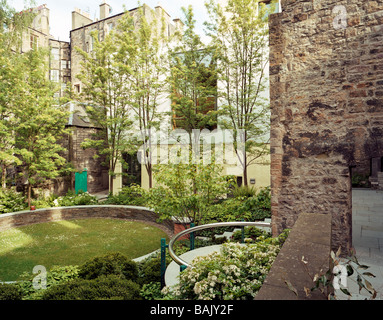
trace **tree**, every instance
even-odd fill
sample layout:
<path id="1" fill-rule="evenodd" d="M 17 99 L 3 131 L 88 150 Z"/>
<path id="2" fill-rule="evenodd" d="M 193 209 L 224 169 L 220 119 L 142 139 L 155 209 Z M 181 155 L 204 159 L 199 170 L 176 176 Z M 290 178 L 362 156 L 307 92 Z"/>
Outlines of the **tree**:
<path id="1" fill-rule="evenodd" d="M 165 77 L 167 70 L 166 62 L 164 52 L 168 40 L 168 35 L 166 31 L 164 17 L 160 19 L 156 17 L 154 12 L 148 11 L 144 12 L 144 6 L 139 8 L 139 18 L 136 19 L 130 15 L 126 15 L 120 22 L 119 27 L 120 32 L 118 36 L 120 47 L 118 53 L 119 60 L 124 68 L 129 85 L 132 101 L 131 105 L 134 119 L 134 129 L 138 130 L 139 134 L 137 143 L 142 147 L 143 154 L 142 161 L 145 167 L 149 177 L 149 188 L 153 187 L 153 149 L 152 141 L 155 131 L 159 129 L 163 114 L 160 108 L 164 97 Z"/>
<path id="2" fill-rule="evenodd" d="M 64 149 L 59 142 L 67 132 L 65 128 L 69 114 L 65 110 L 54 97 L 54 94 L 57 90 L 57 86 L 48 79 L 48 51 L 36 48 L 22 55 L 23 65 L 22 81 L 23 90 L 19 90 L 16 102 L 18 107 L 15 110 L 15 133 L 16 139 L 15 143 L 16 147 L 15 151 L 21 162 L 22 174 L 28 188 L 28 203 L 29 207 L 31 203 L 31 198 L 32 188 L 48 179 L 53 179 L 58 177 L 64 167 L 66 160 L 60 154 Z"/>
<path id="3" fill-rule="evenodd" d="M 185 223 L 185 219 L 193 222 L 197 225 L 207 214 L 211 208 L 212 204 L 218 199 L 226 197 L 229 186 L 231 182 L 227 177 L 223 176 L 223 168 L 215 162 L 214 155 L 210 163 L 206 164 L 201 160 L 194 164 L 189 163 L 167 164 L 162 164 L 155 167 L 155 176 L 156 180 L 161 182 L 161 186 L 152 189 L 149 198 L 149 205 L 159 214 L 161 219 L 175 218 L 179 223 Z"/>
<path id="4" fill-rule="evenodd" d="M 214 51 L 212 47 L 203 43 L 200 36 L 195 31 L 195 23 L 193 9 L 190 5 L 188 9 L 182 8 L 185 18 L 183 22 L 185 26 L 185 32 L 179 31 L 177 34 L 177 44 L 169 51 L 171 70 L 169 79 L 173 113 L 174 118 L 174 126 L 186 130 L 191 138 L 193 130 L 198 129 L 213 128 L 216 124 L 216 115 L 215 108 L 217 92 L 217 82 L 216 67 L 214 57 Z"/>
<path id="5" fill-rule="evenodd" d="M 89 117 L 96 126 L 101 129 L 94 140 L 88 139 L 83 143 L 83 147 L 98 149 L 100 154 L 106 157 L 106 164 L 109 168 L 110 184 L 110 192 L 113 192 L 114 180 L 116 176 L 116 170 L 118 162 L 125 163 L 122 154 L 130 149 L 130 143 L 126 133 L 132 124 L 129 112 L 131 108 L 132 95 L 126 68 L 119 59 L 116 35 L 113 31 L 107 35 L 103 42 L 99 41 L 99 36 L 97 31 L 91 33 L 93 41 L 93 50 L 89 53 L 77 48 L 75 49 L 83 56 L 82 71 L 78 77 L 82 82 L 84 86 L 81 94 L 82 102 L 86 105 L 86 109 Z"/>
<path id="6" fill-rule="evenodd" d="M 35 15 L 31 12 L 18 13 L 12 8 L 8 4 L 6 0 L 1 0 L 0 3 L 0 151 L 1 183 L 3 189 L 6 189 L 6 181 L 7 169 L 16 165 L 22 164 L 19 159 L 15 154 L 15 110 L 18 106 L 16 101 L 20 91 L 23 87 L 22 75 L 23 73 L 23 60 L 21 56 L 15 53 L 20 51 L 23 31 L 31 24 Z"/>
<path id="7" fill-rule="evenodd" d="M 222 117 L 219 122 L 223 128 L 232 130 L 235 142 L 234 148 L 243 169 L 243 175 L 244 185 L 248 184 L 247 173 L 248 167 L 269 152 L 267 146 L 270 121 L 270 109 L 269 100 L 265 94 L 268 85 L 266 75 L 266 68 L 268 64 L 268 22 L 267 15 L 273 8 L 269 9 L 259 0 L 228 0 L 227 5 L 223 7 L 212 0 L 206 4 L 212 22 L 206 24 L 215 47 L 217 58 L 220 89 L 218 94 L 221 102 Z"/>
<path id="8" fill-rule="evenodd" d="M 188 136 L 189 149 L 188 147 L 189 159 L 185 159 L 187 163 L 186 166 L 179 164 L 178 170 L 183 170 L 192 183 L 195 197 L 198 197 L 199 190 L 198 186 L 200 177 L 203 171 L 208 168 L 202 168 L 200 134 L 201 130 L 214 128 L 217 124 L 216 100 L 217 92 L 217 81 L 216 68 L 214 56 L 214 51 L 212 47 L 202 42 L 200 35 L 196 34 L 194 15 L 192 5 L 187 8 L 182 8 L 184 16 L 183 23 L 185 27 L 184 30 L 179 30 L 175 35 L 176 42 L 169 51 L 170 71 L 168 78 L 170 95 L 172 103 L 172 118 L 174 128 L 185 130 Z"/>

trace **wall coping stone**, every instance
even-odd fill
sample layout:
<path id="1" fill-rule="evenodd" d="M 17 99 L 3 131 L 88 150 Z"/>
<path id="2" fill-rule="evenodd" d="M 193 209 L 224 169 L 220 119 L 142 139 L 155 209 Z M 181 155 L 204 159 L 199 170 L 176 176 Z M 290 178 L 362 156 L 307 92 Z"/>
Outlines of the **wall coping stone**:
<path id="1" fill-rule="evenodd" d="M 328 270 L 330 263 L 332 224 L 332 219 L 331 214 L 319 214 L 301 213 L 298 218 L 281 250 L 273 264 L 269 273 L 264 282 L 262 287 L 256 296 L 254 300 L 325 300 L 326 298 L 319 290 L 313 291 L 310 296 L 307 296 L 304 290 L 305 287 L 310 289 L 315 286 L 312 278 L 316 274 Z M 293 291 L 288 288 L 286 280 L 297 290 L 297 296 Z M 303 264 L 302 257 L 307 263 Z"/>
<path id="2" fill-rule="evenodd" d="M 11 213 L 1 214 L 0 217 L 10 217 L 16 215 L 28 213 L 39 212 L 50 210 L 58 210 L 73 209 L 94 208 L 100 208 L 104 207 L 111 208 L 123 208 L 141 210 L 150 211 L 154 213 L 155 212 L 151 209 L 146 207 L 133 206 L 121 205 L 81 205 L 79 206 L 58 207 L 56 207 L 42 208 L 34 210 L 25 210 Z"/>
<path id="3" fill-rule="evenodd" d="M 45 223 L 64 220 L 84 219 L 93 218 L 102 218 L 119 219 L 133 221 L 139 221 L 156 226 L 166 232 L 170 239 L 174 234 L 174 223 L 171 221 L 158 222 L 158 215 L 151 209 L 146 207 L 119 205 L 84 205 L 82 206 L 55 207 L 32 210 L 26 210 L 12 213 L 2 214 L 0 216 L 0 232 L 8 229 L 40 223 Z M 108 209 L 104 212 L 100 212 L 100 209 Z M 142 211 L 142 215 L 136 214 Z M 111 209 L 115 209 L 117 211 L 112 211 Z"/>

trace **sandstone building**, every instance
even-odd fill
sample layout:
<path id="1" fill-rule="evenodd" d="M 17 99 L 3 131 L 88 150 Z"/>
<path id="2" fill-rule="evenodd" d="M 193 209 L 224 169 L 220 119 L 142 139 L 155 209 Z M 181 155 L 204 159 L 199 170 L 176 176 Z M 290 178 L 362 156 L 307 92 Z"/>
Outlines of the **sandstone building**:
<path id="1" fill-rule="evenodd" d="M 91 34 L 94 31 L 98 31 L 99 41 L 103 41 L 105 37 L 111 30 L 116 29 L 119 19 L 127 13 L 123 12 L 115 15 L 110 15 L 111 11 L 111 7 L 105 2 L 100 5 L 100 19 L 93 21 L 88 14 L 78 9 L 72 12 L 72 29 L 70 33 L 71 49 L 71 59 L 72 63 L 71 68 L 71 80 L 76 92 L 80 93 L 82 88 L 81 82 L 77 79 L 77 75 L 81 72 L 81 63 L 82 59 L 79 53 L 74 48 L 78 47 L 84 51 L 90 53 L 93 49 L 93 40 Z M 181 23 L 179 19 L 175 19 L 172 21 L 170 16 L 161 6 L 157 6 L 154 10 L 145 4 L 143 6 L 143 12 L 145 16 L 149 21 L 155 17 L 158 19 L 164 17 L 167 28 L 167 32 L 169 36 L 174 33 Z M 139 8 L 135 8 L 128 11 L 128 13 L 134 17 L 138 18 L 139 12 Z"/>
<path id="2" fill-rule="evenodd" d="M 70 69 L 71 69 L 70 44 L 69 42 L 61 41 L 54 38 L 50 33 L 50 10 L 45 4 L 30 10 L 36 15 L 31 25 L 23 35 L 23 39 L 21 49 L 21 53 L 27 52 L 35 47 L 40 48 L 44 48 L 50 51 L 49 64 L 49 76 L 51 80 L 60 84 L 60 91 L 56 93 L 58 97 L 64 97 L 66 86 L 71 80 Z"/>

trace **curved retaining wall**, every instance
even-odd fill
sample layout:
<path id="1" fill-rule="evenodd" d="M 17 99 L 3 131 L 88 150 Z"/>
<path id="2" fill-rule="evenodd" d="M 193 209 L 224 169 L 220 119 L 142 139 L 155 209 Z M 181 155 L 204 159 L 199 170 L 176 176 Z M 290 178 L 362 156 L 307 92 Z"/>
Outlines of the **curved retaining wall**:
<path id="1" fill-rule="evenodd" d="M 34 224 L 66 220 L 97 218 L 103 218 L 118 219 L 144 222 L 155 226 L 167 233 L 170 238 L 174 235 L 174 223 L 170 221 L 165 221 L 161 223 L 157 223 L 158 215 L 153 211 L 144 207 L 109 205 L 102 205 L 100 206 L 83 206 L 63 207 L 42 209 L 38 209 L 34 211 L 24 211 L 0 215 L 0 232 L 12 228 Z"/>

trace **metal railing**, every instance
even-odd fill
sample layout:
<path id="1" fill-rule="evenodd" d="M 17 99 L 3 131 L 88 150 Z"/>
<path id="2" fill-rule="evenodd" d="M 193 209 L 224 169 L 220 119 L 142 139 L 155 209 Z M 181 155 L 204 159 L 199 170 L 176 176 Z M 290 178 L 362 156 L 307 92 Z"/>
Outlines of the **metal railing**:
<path id="1" fill-rule="evenodd" d="M 185 268 L 194 266 L 183 260 L 175 254 L 173 247 L 176 241 L 180 238 L 188 234 L 191 234 L 197 231 L 213 228 L 220 227 L 236 227 L 234 226 L 243 227 L 247 226 L 264 227 L 269 227 L 272 225 L 267 222 L 224 222 L 220 223 L 216 223 L 198 226 L 185 230 L 181 232 L 171 239 L 168 246 L 169 253 L 172 259 L 180 266 Z"/>

